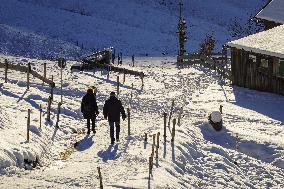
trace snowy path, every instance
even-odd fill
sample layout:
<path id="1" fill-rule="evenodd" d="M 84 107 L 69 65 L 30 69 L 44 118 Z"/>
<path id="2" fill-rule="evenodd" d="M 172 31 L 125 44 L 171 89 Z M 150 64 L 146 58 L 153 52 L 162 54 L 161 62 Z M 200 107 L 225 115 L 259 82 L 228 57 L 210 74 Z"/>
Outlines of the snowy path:
<path id="1" fill-rule="evenodd" d="M 97 134 L 83 135 L 76 151 L 65 161 L 59 159 L 59 153 L 68 147 L 74 129 L 85 127 L 85 120 L 82 120 L 79 107 L 81 99 L 88 86 L 96 85 L 99 89 L 98 99 L 100 110 L 110 91 L 116 89 L 116 74 L 112 72 L 110 80 L 106 80 L 106 72 L 86 72 L 66 73 L 64 85 L 64 101 L 59 130 L 54 130 L 56 107 L 56 103 L 60 98 L 60 89 L 55 90 L 55 101 L 53 105 L 52 124 L 46 124 L 40 132 L 42 137 L 31 136 L 34 141 L 46 139 L 40 142 L 42 146 L 51 146 L 46 150 L 50 155 L 44 158 L 43 166 L 30 171 L 14 168 L 6 169 L 0 179 L 0 184 L 7 188 L 98 188 L 99 184 L 97 167 L 101 166 L 103 181 L 105 188 L 235 188 L 248 188 L 283 187 L 284 171 L 284 146 L 283 142 L 284 130 L 283 106 L 284 102 L 284 97 L 225 85 L 210 71 L 194 67 L 178 70 L 172 65 L 173 59 L 166 60 L 162 58 L 147 58 L 139 60 L 139 67 L 132 68 L 141 70 L 146 73 L 145 86 L 141 89 L 141 81 L 137 78 L 127 76 L 125 84 L 122 84 L 120 98 L 126 107 L 131 106 L 131 137 L 127 137 L 127 122 L 122 122 L 121 143 L 109 146 L 110 141 L 107 123 L 100 113 L 97 125 Z M 21 117 L 26 116 L 26 108 L 32 106 L 35 113 L 38 103 L 46 102 L 49 90 L 33 81 L 31 90 L 25 93 L 24 75 L 13 75 L 13 84 L 1 84 L 1 103 L 6 105 L 0 112 L 2 122 L 0 126 L 10 125 L 11 132 L 7 138 L 8 143 L 17 132 L 24 132 L 24 126 L 21 131 L 17 131 L 18 121 L 11 118 L 16 114 L 20 114 L 16 119 L 26 120 Z M 185 108 L 181 127 L 177 126 L 175 143 L 171 145 L 169 135 L 166 144 L 163 143 L 163 121 L 162 114 L 165 110 L 168 113 L 172 99 L 175 99 L 176 106 Z M 148 182 L 148 159 L 151 152 L 152 139 L 150 136 L 146 145 L 144 141 L 144 133 L 155 134 L 161 131 L 159 156 L 159 160 L 154 162 L 153 179 Z M 215 132 L 207 123 L 207 117 L 212 111 L 218 110 L 219 105 L 223 105 L 223 116 L 225 128 L 220 132 Z M 236 135 L 239 135 L 239 151 L 236 150 Z M 14 141 L 15 145 L 24 140 L 24 133 L 18 140 Z M 34 126 L 38 126 L 38 119 L 33 117 Z M 5 129 L 1 129 L 0 133 L 3 137 Z M 134 99 L 129 99 L 132 90 Z M 177 118 L 177 108 L 173 116 Z M 52 67 L 54 63 L 50 62 L 48 66 Z M 55 78 L 55 82 L 59 84 L 59 80 Z M 54 71 L 55 76 L 60 72 Z M 134 83 L 134 90 L 130 87 Z M 34 145 L 33 140 L 29 145 Z M 22 96 L 22 100 L 17 100 Z"/>

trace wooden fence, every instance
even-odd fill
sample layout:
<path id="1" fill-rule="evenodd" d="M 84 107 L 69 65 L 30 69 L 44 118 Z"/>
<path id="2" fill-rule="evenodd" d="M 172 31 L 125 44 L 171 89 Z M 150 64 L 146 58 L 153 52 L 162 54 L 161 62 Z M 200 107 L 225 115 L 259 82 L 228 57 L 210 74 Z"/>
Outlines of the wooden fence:
<path id="1" fill-rule="evenodd" d="M 5 61 L 5 63 L 0 63 L 0 68 L 4 68 L 6 70 L 10 69 L 12 70 L 28 73 L 28 72 L 35 77 L 50 85 L 53 89 L 55 87 L 55 83 L 52 81 L 41 75 L 35 71 L 30 68 L 29 67 L 28 65 L 26 66 L 19 65 L 9 64 L 8 61 Z M 7 71 L 4 72 L 7 73 Z"/>
<path id="2" fill-rule="evenodd" d="M 230 60 L 228 57 L 221 54 L 214 54 L 210 57 L 205 56 L 201 56 L 200 54 L 195 53 L 193 54 L 188 54 L 181 57 L 178 56 L 177 59 L 177 65 L 180 67 L 186 67 L 195 64 L 199 64 L 210 69 L 217 71 L 218 74 L 220 74 L 220 76 L 227 79 L 232 80 L 231 71 L 231 70 L 228 66 L 228 60 Z"/>

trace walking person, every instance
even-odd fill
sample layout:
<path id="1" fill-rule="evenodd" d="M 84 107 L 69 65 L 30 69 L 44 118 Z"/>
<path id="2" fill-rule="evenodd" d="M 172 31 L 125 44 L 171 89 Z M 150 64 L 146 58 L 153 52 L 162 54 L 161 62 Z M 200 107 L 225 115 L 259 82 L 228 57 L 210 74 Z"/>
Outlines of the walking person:
<path id="1" fill-rule="evenodd" d="M 121 115 L 123 120 L 127 119 L 126 118 L 126 116 L 124 108 L 122 105 L 121 101 L 115 96 L 115 92 L 111 92 L 110 94 L 110 98 L 107 100 L 105 102 L 103 109 L 104 118 L 108 120 L 110 128 L 110 132 L 111 144 L 114 144 L 115 140 L 118 142 L 119 142 L 120 124 L 120 115 Z M 115 125 L 116 133 L 116 138 L 114 138 L 114 127 Z"/>
<path id="2" fill-rule="evenodd" d="M 97 104 L 95 94 L 94 96 L 93 89 L 89 88 L 87 91 L 87 93 L 83 98 L 81 104 L 81 112 L 83 113 L 84 119 L 87 119 L 87 134 L 90 134 L 90 121 L 92 121 L 92 130 L 94 134 L 96 133 L 95 129 L 95 125 L 96 117 L 99 113 Z"/>

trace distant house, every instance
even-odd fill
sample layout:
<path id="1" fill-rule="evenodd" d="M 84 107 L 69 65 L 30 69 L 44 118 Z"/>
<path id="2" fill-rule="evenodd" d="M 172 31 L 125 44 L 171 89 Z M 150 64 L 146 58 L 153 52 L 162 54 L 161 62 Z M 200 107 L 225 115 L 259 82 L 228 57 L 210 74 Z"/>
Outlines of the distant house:
<path id="1" fill-rule="evenodd" d="M 284 25 L 280 25 L 272 29 L 254 34 L 234 41 L 228 42 L 227 44 L 231 49 L 231 60 L 232 80 L 233 84 L 243 87 L 259 90 L 265 91 L 272 92 L 284 95 Z"/>
<path id="2" fill-rule="evenodd" d="M 256 20 L 263 23 L 265 27 L 265 30 L 267 30 L 280 25 L 283 24 L 284 24 L 284 0 L 269 0 L 267 4 L 255 15 Z"/>

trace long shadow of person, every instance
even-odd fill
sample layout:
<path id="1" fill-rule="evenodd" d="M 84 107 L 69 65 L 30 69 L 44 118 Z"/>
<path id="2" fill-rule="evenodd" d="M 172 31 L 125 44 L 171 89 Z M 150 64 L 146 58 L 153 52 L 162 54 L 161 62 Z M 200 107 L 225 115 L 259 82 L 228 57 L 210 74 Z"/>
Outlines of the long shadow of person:
<path id="1" fill-rule="evenodd" d="M 79 151 L 83 151 L 89 148 L 93 145 L 94 141 L 93 140 L 93 135 L 89 137 L 89 135 L 86 135 L 86 136 L 75 144 L 75 148 Z"/>
<path id="2" fill-rule="evenodd" d="M 118 144 L 114 145 L 109 145 L 108 149 L 104 151 L 102 150 L 98 152 L 98 157 L 102 158 L 103 161 L 106 162 L 109 160 L 114 160 L 118 158 L 119 156 L 117 155 L 118 145 Z"/>

